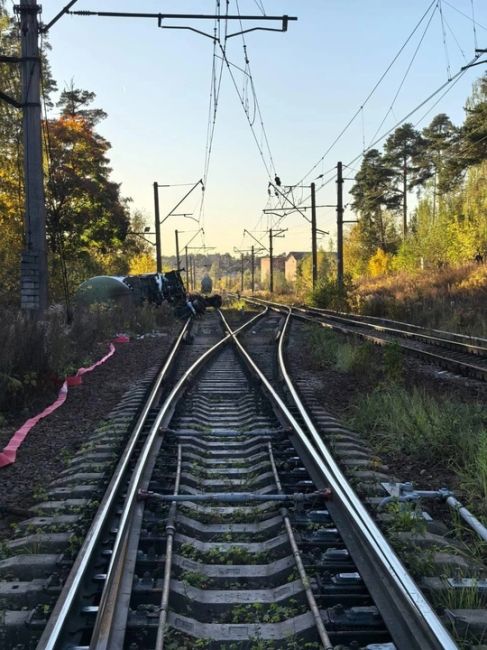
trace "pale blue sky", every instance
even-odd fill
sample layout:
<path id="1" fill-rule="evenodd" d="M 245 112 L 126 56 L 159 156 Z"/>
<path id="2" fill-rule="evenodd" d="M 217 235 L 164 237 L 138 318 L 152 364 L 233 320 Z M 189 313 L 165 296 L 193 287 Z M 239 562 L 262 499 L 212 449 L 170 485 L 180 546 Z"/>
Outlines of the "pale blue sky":
<path id="1" fill-rule="evenodd" d="M 73 78 L 76 86 L 96 92 L 96 104 L 109 114 L 99 130 L 112 142 L 113 179 L 122 183 L 122 193 L 133 198 L 133 206 L 147 213 L 148 223 L 153 223 L 152 181 L 163 184 L 196 181 L 203 175 L 212 59 L 212 41 L 189 31 L 159 29 L 154 20 L 64 16 L 50 33 L 52 72 L 61 87 Z M 267 14 L 298 15 L 298 21 L 290 23 L 288 33 L 254 32 L 246 36 L 249 57 L 275 167 L 284 184 L 295 184 L 310 170 L 359 107 L 430 4 L 429 0 L 239 0 L 240 13 L 259 14 L 258 4 L 264 5 Z M 251 240 L 242 241 L 242 229 L 267 228 L 261 212 L 267 201 L 267 174 L 229 75 L 224 71 L 205 203 L 204 224 L 207 244 L 228 252 L 235 246 L 250 247 Z M 440 12 L 438 7 L 405 83 L 380 133 L 384 132 L 448 79 L 447 57 L 452 75 L 474 55 L 473 23 L 451 7 L 472 16 L 472 0 L 442 0 L 447 49 L 445 53 Z M 391 103 L 426 26 L 426 19 L 390 72 L 347 133 L 312 174 L 305 179 L 307 183 L 340 160 L 347 164 L 369 144 Z M 79 0 L 74 9 L 121 11 L 214 13 L 215 0 Z M 419 126 L 424 126 L 438 112 L 446 112 L 457 124 L 463 120 L 463 107 L 473 82 L 487 67 L 481 65 L 468 71 Z M 276 251 L 309 249 L 309 226 L 300 215 L 287 218 L 287 237 L 276 242 Z M 163 252 L 174 253 L 174 228 L 191 230 L 195 223 L 173 216 L 163 226 Z M 477 29 L 478 47 L 487 48 L 487 0 L 473 0 Z M 160 189 L 162 214 L 169 211 L 187 188 Z M 228 59 L 243 66 L 242 40 L 236 37 L 228 42 Z M 319 226 L 334 235 L 335 210 L 323 208 L 319 212 Z M 43 18 L 45 22 L 65 5 L 67 0 L 43 1 Z M 318 203 L 334 204 L 335 183 L 330 183 L 318 195 Z M 180 209 L 198 214 L 198 189 Z M 415 124 L 431 104 L 410 118 Z M 230 0 L 230 13 L 236 13 L 236 0 Z M 194 26 L 211 31 L 211 22 Z M 239 87 L 243 88 L 243 77 L 237 73 Z M 256 120 L 257 138 L 262 137 Z M 182 235 L 182 243 L 193 235 Z"/>

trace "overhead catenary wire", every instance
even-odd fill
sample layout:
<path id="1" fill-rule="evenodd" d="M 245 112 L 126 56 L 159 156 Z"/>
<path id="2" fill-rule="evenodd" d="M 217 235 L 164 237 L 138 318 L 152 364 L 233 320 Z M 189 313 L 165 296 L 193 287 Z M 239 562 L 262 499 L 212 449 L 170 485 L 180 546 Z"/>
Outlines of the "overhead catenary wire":
<path id="1" fill-rule="evenodd" d="M 470 0 L 471 5 L 472 19 L 473 36 L 474 44 L 474 50 L 478 49 L 478 42 L 477 37 L 476 26 L 475 15 L 474 0 Z"/>
<path id="2" fill-rule="evenodd" d="M 227 21 L 225 21 L 225 32 L 222 39 L 220 29 L 215 33 L 214 44 L 212 81 L 213 92 L 210 92 L 210 103 L 209 114 L 211 114 L 213 97 L 213 117 L 211 125 L 209 120 L 205 165 L 204 184 L 206 186 L 216 120 L 216 114 L 222 79 L 223 66 L 226 66 L 250 128 L 269 180 L 273 180 L 276 173 L 275 166 L 259 102 L 251 69 L 246 42 L 243 34 L 242 39 L 244 54 L 245 68 L 241 69 L 229 60 L 227 53 Z M 236 68 L 245 75 L 245 79 L 249 82 L 253 101 L 253 116 L 251 114 L 245 92 L 241 92 L 232 68 Z M 258 117 L 264 144 L 260 142 L 255 130 L 255 117 Z M 205 193 L 203 193 L 200 208 L 199 218 L 201 222 L 204 215 L 204 207 Z M 217 83 L 215 79 L 215 62 L 217 58 L 221 60 Z M 226 15 L 228 15 L 229 0 L 226 0 Z M 240 10 L 237 0 L 236 5 L 238 15 L 240 18 Z M 220 57 L 215 53 L 218 48 L 220 49 Z M 216 3 L 219 11 L 220 8 L 220 0 Z M 243 32 L 242 20 L 240 24 Z M 267 163 L 266 153 L 269 161 Z"/>
<path id="3" fill-rule="evenodd" d="M 436 11 L 433 11 L 430 16 L 425 27 L 404 74 L 398 87 L 391 103 L 382 120 L 371 139 L 372 143 L 378 135 L 387 118 L 391 113 L 401 91 L 422 45 L 434 17 Z M 364 152 L 367 149 L 364 145 Z"/>
<path id="4" fill-rule="evenodd" d="M 223 60 L 221 63 L 219 71 L 217 71 L 216 59 L 217 45 L 220 41 L 221 37 L 221 20 L 217 18 L 214 25 L 213 51 L 212 62 L 212 70 L 210 88 L 210 94 L 208 110 L 207 139 L 206 137 L 205 156 L 203 179 L 203 190 L 200 203 L 198 218 L 199 223 L 204 224 L 204 210 L 207 184 L 216 125 L 217 114 L 223 73 Z M 216 0 L 215 13 L 219 17 L 221 14 L 220 0 Z M 225 48 L 228 25 L 228 21 L 225 19 Z M 224 17 L 228 16 L 229 4 L 229 0 L 225 0 L 226 4 L 226 12 Z"/>
<path id="5" fill-rule="evenodd" d="M 443 42 L 445 58 L 446 62 L 447 74 L 448 79 L 452 78 L 451 77 L 451 69 L 449 55 L 447 40 L 444 20 L 443 13 L 442 0 L 438 0 L 438 5 L 439 11 Z"/>
<path id="6" fill-rule="evenodd" d="M 352 165 L 361 158 L 369 150 L 373 148 L 405 122 L 446 88 L 460 79 L 467 72 L 468 67 L 464 66 L 425 99 L 421 102 L 390 128 L 383 133 L 371 143 L 365 152 L 361 152 L 346 164 Z M 334 165 L 322 175 L 333 174 L 321 183 L 316 189 L 316 193 L 322 189 L 336 178 L 336 169 Z M 479 52 L 470 60 L 469 65 L 476 62 L 481 55 Z"/>
<path id="7" fill-rule="evenodd" d="M 436 11 L 436 7 L 438 0 L 433 0 L 430 4 L 397 52 L 365 99 L 349 120 L 328 147 L 325 152 L 321 157 L 298 182 L 298 185 L 303 183 L 305 179 L 309 177 L 319 166 L 324 161 L 326 157 L 340 140 L 354 122 L 381 84 L 412 38 L 423 22 L 429 14 L 431 10 Z"/>
<path id="8" fill-rule="evenodd" d="M 486 140 L 487 140 L 487 134 L 475 143 L 470 143 L 467 147 L 463 149 L 461 154 L 455 153 L 455 160 L 462 160 L 467 162 L 470 160 L 467 156 L 463 155 L 470 150 L 475 146 Z M 382 189 L 378 193 L 370 195 L 372 199 L 381 197 L 384 193 Z M 349 165 L 344 164 L 343 167 L 351 169 L 355 174 L 358 173 L 358 169 L 353 168 Z M 483 128 L 482 124 L 481 126 L 473 130 L 471 134 L 481 131 Z M 324 185 L 325 185 L 334 180 L 336 175 L 331 176 Z M 449 87 L 446 92 L 442 95 L 440 99 L 448 92 L 450 91 L 451 87 Z M 420 119 L 415 125 L 419 124 Z"/>
<path id="9" fill-rule="evenodd" d="M 478 22 L 475 18 L 475 16 L 470 16 L 462 11 L 452 4 L 447 0 L 443 0 L 444 4 L 446 4 L 455 11 L 464 17 L 468 20 L 471 21 L 474 27 L 479 27 L 484 30 L 487 31 L 487 27 Z M 473 3 L 472 1 L 472 5 L 473 7 Z"/>
<path id="10" fill-rule="evenodd" d="M 246 73 L 250 86 L 255 106 L 261 129 L 262 136 L 266 147 L 269 160 L 269 165 L 264 162 L 270 180 L 276 174 L 274 161 L 261 110 L 251 69 L 246 40 L 243 33 L 241 35 L 244 58 L 245 66 L 244 72 Z M 256 142 L 258 146 L 261 157 L 263 157 L 263 145 L 259 143 L 254 130 L 254 121 L 250 117 L 250 111 L 246 108 L 244 99 L 242 94 L 238 91 L 238 87 L 234 79 L 233 75 L 231 75 L 240 100 Z M 237 13 L 239 17 L 241 16 L 240 12 L 239 1 L 235 0 L 236 4 Z M 243 31 L 244 27 L 240 18 L 240 29 Z"/>
<path id="11" fill-rule="evenodd" d="M 251 122 L 250 117 L 245 107 L 245 103 L 239 88 L 234 74 L 225 52 L 225 51 L 220 43 L 221 52 L 234 87 L 239 99 L 250 127 L 253 138 L 257 146 L 259 153 L 261 159 L 265 168 L 268 178 L 272 181 L 272 171 L 266 160 L 265 155 Z"/>

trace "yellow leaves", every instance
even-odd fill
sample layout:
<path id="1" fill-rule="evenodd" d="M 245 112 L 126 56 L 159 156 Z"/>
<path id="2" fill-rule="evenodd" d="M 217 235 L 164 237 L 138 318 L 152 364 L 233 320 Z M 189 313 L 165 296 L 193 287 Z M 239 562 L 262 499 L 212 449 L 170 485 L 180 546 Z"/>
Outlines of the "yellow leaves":
<path id="1" fill-rule="evenodd" d="M 373 256 L 369 259 L 367 267 L 369 275 L 373 277 L 377 277 L 385 274 L 389 272 L 391 268 L 392 257 L 383 251 L 382 249 L 378 248 Z"/>
<path id="2" fill-rule="evenodd" d="M 148 273 L 156 273 L 156 263 L 153 254 L 149 253 L 143 253 L 145 254 L 140 254 L 130 260 L 129 273 L 132 275 Z"/>
<path id="3" fill-rule="evenodd" d="M 464 289 L 468 290 L 477 289 L 483 289 L 487 292 L 487 264 L 484 263 L 476 266 L 459 285 L 459 289 Z"/>

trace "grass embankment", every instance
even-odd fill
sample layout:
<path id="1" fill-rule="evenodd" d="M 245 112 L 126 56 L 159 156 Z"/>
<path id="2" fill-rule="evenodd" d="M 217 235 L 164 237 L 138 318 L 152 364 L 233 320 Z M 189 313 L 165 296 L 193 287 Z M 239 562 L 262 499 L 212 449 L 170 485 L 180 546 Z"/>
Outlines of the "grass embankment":
<path id="1" fill-rule="evenodd" d="M 357 390 L 352 390 L 346 411 L 346 422 L 365 437 L 377 453 L 386 455 L 386 460 L 403 480 L 419 481 L 420 473 L 436 472 L 449 483 L 446 487 L 457 489 L 464 500 L 487 524 L 487 413 L 483 404 L 473 398 L 467 400 L 446 389 L 441 393 L 428 389 L 427 383 L 408 373 L 402 353 L 396 345 L 388 345 L 381 351 L 366 343 L 345 343 L 334 333 L 317 327 L 310 330 L 307 340 L 308 347 L 314 352 L 311 361 L 318 370 L 327 368 L 340 373 L 346 373 L 352 380 L 349 386 L 354 387 L 355 380 L 363 382 L 366 377 L 366 385 Z M 417 473 L 413 476 L 404 475 L 404 464 L 416 469 Z M 428 487 L 426 478 L 422 487 Z"/>
<path id="2" fill-rule="evenodd" d="M 389 317 L 425 326 L 487 337 L 487 264 L 469 264 L 461 267 L 410 273 L 402 272 L 375 278 L 361 279 L 349 293 L 349 304 L 353 310 L 369 315 Z"/>
<path id="3" fill-rule="evenodd" d="M 57 390 L 63 377 L 74 373 L 78 367 L 89 365 L 106 351 L 106 342 L 119 332 L 136 335 L 154 331 L 175 322 L 171 310 L 168 306 L 155 307 L 147 304 L 142 307 L 94 305 L 89 308 L 78 309 L 72 323 L 68 326 L 62 309 L 50 308 L 42 321 L 35 321 L 16 310 L 2 310 L 0 316 L 0 424 L 10 416 L 26 415 L 33 402 L 48 398 Z"/>
<path id="4" fill-rule="evenodd" d="M 410 272 L 397 272 L 372 278 L 364 277 L 345 282 L 345 291 L 342 295 L 337 291 L 336 277 L 331 275 L 320 282 L 316 291 L 306 290 L 298 294 L 289 292 L 271 294 L 266 291 L 257 292 L 258 296 L 264 299 L 291 304 L 309 304 L 314 306 L 347 311 L 405 321 L 424 326 L 480 336 L 487 336 L 487 263 L 479 264 L 472 263 L 460 267 Z"/>

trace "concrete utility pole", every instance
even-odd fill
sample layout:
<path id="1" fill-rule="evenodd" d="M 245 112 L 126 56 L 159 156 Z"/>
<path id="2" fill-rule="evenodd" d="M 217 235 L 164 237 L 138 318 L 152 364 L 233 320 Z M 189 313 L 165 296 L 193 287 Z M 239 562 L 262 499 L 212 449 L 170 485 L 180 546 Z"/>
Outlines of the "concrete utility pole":
<path id="1" fill-rule="evenodd" d="M 21 35 L 21 65 L 23 128 L 25 204 L 24 224 L 25 228 L 25 247 L 22 254 L 21 265 L 21 307 L 39 316 L 48 308 L 48 285 L 45 200 L 43 179 L 40 86 L 41 70 L 41 63 L 38 40 L 39 30 L 38 16 L 40 9 L 36 0 L 21 0 L 17 10 L 20 15 Z"/>
<path id="2" fill-rule="evenodd" d="M 179 236 L 177 228 L 175 231 L 175 242 L 176 250 L 177 266 L 177 270 L 181 269 L 180 268 L 180 261 L 179 242 Z"/>
<path id="3" fill-rule="evenodd" d="M 270 292 L 272 293 L 274 289 L 273 262 L 273 239 L 277 237 L 284 237 L 283 233 L 287 231 L 287 228 L 277 230 L 269 229 L 269 251 L 270 271 L 270 275 L 269 282 Z"/>
<path id="4" fill-rule="evenodd" d="M 186 244 L 185 249 L 185 270 L 186 280 L 186 284 L 187 290 L 189 287 L 189 277 L 188 258 L 188 247 Z"/>
<path id="5" fill-rule="evenodd" d="M 310 190 L 311 206 L 298 206 L 292 201 L 281 190 L 273 184 L 269 182 L 269 186 L 273 188 L 286 202 L 290 204 L 290 208 L 286 207 L 266 209 L 262 210 L 266 214 L 274 214 L 282 218 L 294 212 L 300 213 L 311 226 L 311 242 L 312 264 L 312 288 L 315 289 L 317 284 L 318 271 L 317 248 L 317 234 L 329 234 L 328 232 L 317 228 L 317 216 L 316 211 L 317 207 L 336 207 L 327 205 L 316 206 L 316 187 L 314 181 L 310 185 Z M 292 186 L 285 186 L 290 189 L 298 187 L 305 188 L 309 186 L 296 185 Z M 306 216 L 305 211 L 311 208 L 311 220 Z M 284 214 L 278 214 L 284 210 Z"/>
<path id="6" fill-rule="evenodd" d="M 270 293 L 273 293 L 274 288 L 273 275 L 273 230 L 269 228 L 269 287 Z"/>
<path id="7" fill-rule="evenodd" d="M 310 186 L 311 194 L 311 217 L 312 247 L 312 286 L 313 290 L 316 288 L 318 271 L 317 266 L 317 236 L 316 213 L 316 197 L 315 184 L 313 181 Z"/>
<path id="8" fill-rule="evenodd" d="M 252 245 L 251 248 L 251 292 L 254 293 L 255 285 L 255 258 L 254 245 Z"/>
<path id="9" fill-rule="evenodd" d="M 154 195 L 155 223 L 156 254 L 156 269 L 158 273 L 162 273 L 162 256 L 161 247 L 160 218 L 159 201 L 158 188 L 158 184 L 156 181 L 153 183 Z"/>
<path id="10" fill-rule="evenodd" d="M 196 291 L 196 263 L 195 256 L 193 256 L 192 261 L 192 272 L 193 280 L 192 282 L 193 290 Z"/>
<path id="11" fill-rule="evenodd" d="M 343 177 L 342 162 L 337 162 L 337 205 L 336 209 L 337 213 L 337 284 L 339 292 L 343 291 L 343 277 L 344 273 L 343 250 L 343 215 L 344 211 L 343 204 Z"/>
<path id="12" fill-rule="evenodd" d="M 244 288 L 244 255 L 245 254 L 241 253 L 241 276 L 240 289 L 241 293 L 243 292 Z"/>

